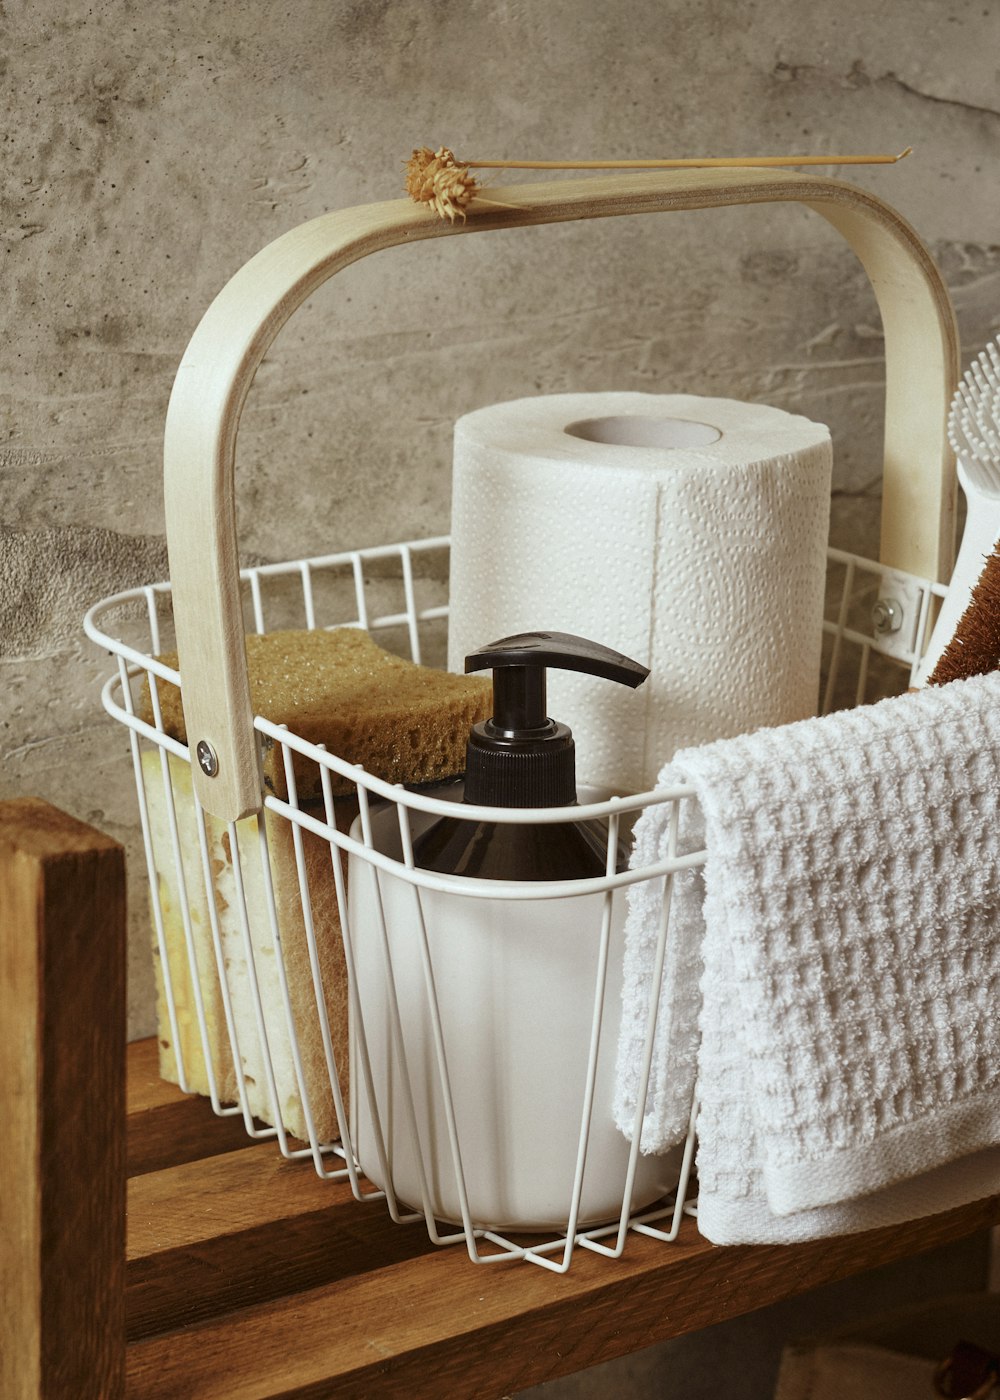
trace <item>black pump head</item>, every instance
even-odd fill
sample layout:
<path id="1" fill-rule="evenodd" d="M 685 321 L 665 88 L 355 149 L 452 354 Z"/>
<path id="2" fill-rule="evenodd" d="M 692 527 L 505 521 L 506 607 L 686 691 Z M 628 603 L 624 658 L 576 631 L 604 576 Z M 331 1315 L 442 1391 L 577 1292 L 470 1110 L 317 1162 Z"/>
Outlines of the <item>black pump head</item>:
<path id="1" fill-rule="evenodd" d="M 465 801 L 475 804 L 512 807 L 570 806 L 576 801 L 575 748 L 570 728 L 546 716 L 546 672 L 549 666 L 601 676 L 635 688 L 649 676 L 648 668 L 604 646 L 570 634 L 554 632 L 531 632 L 515 635 L 487 645 L 466 657 L 466 672 L 493 669 L 494 697 L 493 718 L 472 727 L 467 750 Z"/>

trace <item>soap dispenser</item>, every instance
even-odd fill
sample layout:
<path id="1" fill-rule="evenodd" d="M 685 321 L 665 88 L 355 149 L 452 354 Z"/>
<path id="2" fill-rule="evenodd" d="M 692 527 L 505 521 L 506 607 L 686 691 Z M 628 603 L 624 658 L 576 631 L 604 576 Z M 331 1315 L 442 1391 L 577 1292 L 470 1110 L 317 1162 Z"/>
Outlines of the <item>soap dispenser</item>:
<path id="1" fill-rule="evenodd" d="M 466 658 L 465 671 L 493 670 L 493 717 L 474 726 L 468 739 L 464 799 L 470 805 L 530 809 L 576 805 L 575 741 L 568 726 L 547 716 L 547 669 L 560 668 L 599 676 L 635 688 L 648 677 L 648 668 L 600 644 L 565 633 L 541 631 L 518 634 L 484 646 Z M 563 880 L 601 877 L 607 873 L 607 830 L 603 823 L 585 822 L 515 824 L 442 817 L 418 838 L 414 846 L 414 863 L 428 871 L 485 879 L 518 880 Z M 625 869 L 628 849 L 621 842 L 613 864 L 615 870 Z"/>
<path id="2" fill-rule="evenodd" d="M 351 829 L 359 847 L 349 858 L 348 901 L 356 996 L 351 1024 L 351 1125 L 356 1158 L 374 1184 L 437 1219 L 490 1231 L 589 1228 L 618 1218 L 627 1197 L 636 1211 L 663 1197 L 677 1182 L 680 1154 L 640 1155 L 630 1169 L 630 1144 L 614 1123 L 613 1098 L 624 961 L 625 888 L 608 880 L 607 829 L 596 821 L 538 820 L 546 808 L 572 808 L 577 800 L 573 738 L 567 726 L 546 716 L 546 668 L 582 670 L 635 686 L 646 677 L 646 668 L 602 646 L 560 633 L 530 633 L 485 646 L 466 659 L 467 670 L 494 669 L 493 719 L 474 727 L 469 739 L 464 803 L 511 813 L 507 822 L 462 813 L 461 801 L 425 819 L 422 796 L 402 818 L 394 803 L 371 809 L 369 835 L 378 864 L 362 855 L 363 820 Z M 580 788 L 580 800 L 600 804 L 612 794 Z M 411 828 L 413 866 L 405 858 L 401 828 Z M 570 1220 L 577 1173 L 581 1171 L 578 1204 Z M 624 863 L 624 852 L 612 852 L 612 869 Z"/>

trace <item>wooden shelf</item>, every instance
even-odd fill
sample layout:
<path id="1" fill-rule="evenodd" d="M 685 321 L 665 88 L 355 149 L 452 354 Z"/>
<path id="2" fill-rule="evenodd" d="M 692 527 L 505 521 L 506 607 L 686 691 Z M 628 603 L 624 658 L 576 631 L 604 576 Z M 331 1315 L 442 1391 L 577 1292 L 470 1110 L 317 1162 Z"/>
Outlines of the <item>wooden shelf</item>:
<path id="1" fill-rule="evenodd" d="M 250 1143 L 240 1119 L 216 1118 L 208 1105 L 158 1081 L 155 1043 L 124 1044 L 124 873 L 122 853 L 113 843 L 41 803 L 0 803 L 0 887 L 6 913 L 0 936 L 5 1001 L 15 1012 L 3 1083 L 14 1088 L 0 1171 L 5 1249 L 0 1275 L 5 1300 L 0 1392 L 6 1397 L 133 1397 L 137 1400 L 251 1400 L 255 1397 L 498 1397 L 761 1307 L 825 1283 L 952 1241 L 1000 1221 L 1000 1196 L 905 1226 L 793 1247 L 714 1248 L 687 1222 L 672 1246 L 636 1236 L 616 1263 L 579 1251 L 565 1277 L 520 1263 L 475 1266 L 460 1247 L 435 1248 L 420 1225 L 394 1226 L 381 1202 L 358 1203 L 346 1187 L 319 1180 L 310 1162 L 284 1162 L 273 1142 Z M 92 1017 L 100 1021 L 100 1033 L 80 1040 Z"/>
<path id="2" fill-rule="evenodd" d="M 954 1240 L 1000 1220 L 1000 1197 L 894 1229 L 795 1247 L 715 1248 L 703 1240 L 690 1220 L 673 1246 L 636 1236 L 616 1263 L 578 1251 L 568 1274 L 562 1277 L 524 1264 L 474 1265 L 460 1247 L 435 1248 L 420 1225 L 394 1226 L 381 1202 L 357 1203 L 347 1187 L 321 1181 L 309 1162 L 286 1163 L 268 1142 L 215 1154 L 215 1131 L 228 1136 L 232 1124 L 214 1118 L 207 1104 L 162 1087 L 159 1105 L 129 1117 L 129 1133 L 148 1133 L 162 1111 L 185 1123 L 184 1143 L 202 1142 L 210 1156 L 130 1179 L 127 1288 L 129 1393 L 151 1400 L 173 1397 L 358 1396 L 497 1397 L 758 1308 L 830 1281 Z M 145 1071 L 156 1048 L 147 1042 L 129 1048 L 129 1063 Z"/>

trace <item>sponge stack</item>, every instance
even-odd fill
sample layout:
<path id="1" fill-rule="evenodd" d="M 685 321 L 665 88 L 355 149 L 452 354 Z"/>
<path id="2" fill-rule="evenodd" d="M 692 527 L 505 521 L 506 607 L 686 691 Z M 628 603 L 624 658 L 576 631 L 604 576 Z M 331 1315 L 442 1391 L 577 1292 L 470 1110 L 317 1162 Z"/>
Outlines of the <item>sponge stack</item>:
<path id="1" fill-rule="evenodd" d="M 303 830 L 301 884 L 291 823 L 269 810 L 235 824 L 248 922 L 243 928 L 229 827 L 204 814 L 211 884 L 206 884 L 189 764 L 152 748 L 142 758 L 157 881 L 152 897 L 158 903 L 176 1019 L 176 1038 L 172 1027 L 158 938 L 154 943 L 161 1076 L 179 1083 L 178 1048 L 189 1088 L 208 1095 L 213 1077 L 221 1102 L 238 1101 L 240 1068 L 250 1114 L 301 1139 L 333 1140 L 341 1136 L 331 1089 L 331 1055 L 347 1098 L 347 987 L 334 866 L 340 857 L 327 841 Z M 358 628 L 279 632 L 246 638 L 254 712 L 392 783 L 436 782 L 463 772 L 468 728 L 490 713 L 490 683 L 425 668 L 386 652 Z M 324 820 L 319 765 L 293 753 L 293 768 L 300 807 Z M 161 681 L 158 686 L 164 732 L 186 743 L 180 692 Z M 282 750 L 265 742 L 263 773 L 265 790 L 287 798 Z M 346 830 L 358 809 L 351 782 L 332 773 L 337 825 Z M 276 945 L 265 885 L 269 871 L 281 950 Z M 304 908 L 308 907 L 315 936 L 316 962 L 311 964 Z M 203 1044 L 191 968 L 193 956 L 205 1027 Z M 167 774 L 173 801 L 180 859 L 174 856 Z M 283 980 L 300 1053 L 296 1067 Z M 248 942 L 260 995 L 260 1013 L 253 997 Z M 232 1033 L 224 1010 L 223 975 L 230 994 Z M 163 663 L 176 668 L 176 656 L 164 655 Z M 152 718 L 147 694 L 143 718 Z"/>

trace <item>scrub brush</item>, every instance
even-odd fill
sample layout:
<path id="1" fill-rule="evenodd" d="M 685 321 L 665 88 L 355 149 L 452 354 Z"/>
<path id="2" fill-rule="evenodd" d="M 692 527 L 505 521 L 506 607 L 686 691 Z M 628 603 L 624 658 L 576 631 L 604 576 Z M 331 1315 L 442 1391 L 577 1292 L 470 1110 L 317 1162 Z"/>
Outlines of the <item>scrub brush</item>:
<path id="1" fill-rule="evenodd" d="M 949 439 L 957 457 L 959 478 L 967 497 L 968 513 L 961 551 L 923 668 L 930 684 L 942 684 L 954 679 L 990 672 L 1000 667 L 1000 517 L 1000 337 L 988 346 L 968 370 L 954 397 L 948 424 Z"/>
<path id="2" fill-rule="evenodd" d="M 994 549 L 972 591 L 970 602 L 962 615 L 953 637 L 944 650 L 928 680 L 928 685 L 940 685 L 956 679 L 985 674 L 1000 668 L 1000 550 Z"/>
<path id="3" fill-rule="evenodd" d="M 1000 535 L 1000 340 L 992 342 L 970 367 L 954 395 L 949 416 L 948 436 L 957 458 L 957 475 L 967 500 L 966 524 L 959 556 L 929 646 L 917 675 L 917 683 L 937 683 L 963 675 L 977 674 L 1000 666 L 1000 646 L 994 646 L 992 663 L 987 664 L 982 648 L 994 645 L 988 640 L 1000 623 L 1000 563 L 994 554 Z M 969 627 L 980 640 L 976 644 L 977 662 L 965 654 Z M 993 583 L 980 591 L 976 581 L 988 574 Z"/>

